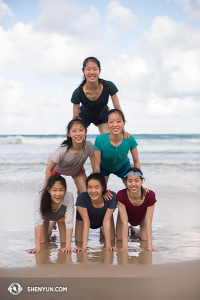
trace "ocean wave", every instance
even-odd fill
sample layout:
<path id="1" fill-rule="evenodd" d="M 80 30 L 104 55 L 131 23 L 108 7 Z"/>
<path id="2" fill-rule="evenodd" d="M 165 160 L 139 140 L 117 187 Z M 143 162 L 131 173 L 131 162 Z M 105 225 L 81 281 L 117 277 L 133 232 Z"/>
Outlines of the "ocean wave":
<path id="1" fill-rule="evenodd" d="M 47 163 L 46 161 L 42 161 L 38 160 L 39 161 L 34 160 L 30 161 L 31 160 L 24 161 L 26 160 L 19 160 L 13 161 L 15 160 L 12 160 L 8 161 L 0 161 L 0 165 L 22 165 L 20 166 L 27 165 L 46 165 Z"/>
<path id="2" fill-rule="evenodd" d="M 0 144 L 22 144 L 22 136 L 8 136 L 6 137 L 0 137 Z"/>
<path id="3" fill-rule="evenodd" d="M 54 145 L 59 146 L 63 141 L 65 139 L 64 136 L 28 136 L 18 135 L 16 136 L 0 136 L 0 144 L 18 144 L 37 145 Z"/>
<path id="4" fill-rule="evenodd" d="M 183 162 L 177 161 L 144 161 L 140 160 L 141 165 L 180 165 L 178 166 L 183 165 L 188 165 L 195 166 L 200 165 L 200 161 L 192 161 L 190 162 L 186 161 L 188 162 L 182 161 Z"/>
<path id="5" fill-rule="evenodd" d="M 154 160 L 156 161 L 151 160 L 151 161 L 140 159 L 140 160 L 141 165 L 200 165 L 200 161 L 194 160 L 196 161 L 186 161 L 168 160 L 170 161 L 162 160 Z M 47 163 L 46 161 L 36 160 L 11 160 L 9 161 L 0 161 L 0 165 L 21 165 L 19 166 L 28 165 L 45 165 L 45 167 Z M 86 161 L 84 165 L 89 165 L 91 164 L 89 160 L 87 161 Z"/>
<path id="6" fill-rule="evenodd" d="M 200 139 L 186 139 L 185 142 L 191 144 L 200 144 Z"/>

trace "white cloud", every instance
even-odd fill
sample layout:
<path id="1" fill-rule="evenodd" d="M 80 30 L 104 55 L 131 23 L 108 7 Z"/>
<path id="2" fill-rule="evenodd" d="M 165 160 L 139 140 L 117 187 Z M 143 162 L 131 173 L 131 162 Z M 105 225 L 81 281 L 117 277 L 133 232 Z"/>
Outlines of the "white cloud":
<path id="1" fill-rule="evenodd" d="M 60 0 L 41 0 L 40 3 L 41 9 L 42 7 L 43 12 L 38 18 L 35 23 L 34 28 L 36 28 L 41 31 L 42 30 L 46 31 L 55 32 L 71 31 L 70 24 L 73 20 L 74 18 L 78 18 L 83 12 L 81 5 L 74 1 L 73 5 L 71 5 L 68 1 Z"/>
<path id="2" fill-rule="evenodd" d="M 59 133 L 64 132 L 67 121 L 71 119 L 72 109 L 68 109 L 69 106 L 66 97 L 66 89 L 49 89 L 45 94 L 45 90 L 42 85 L 36 90 L 27 89 L 21 82 L 12 80 L 7 80 L 4 78 L 0 77 L 0 92 L 1 96 L 0 107 L 0 120 L 1 128 L 5 130 L 12 128 L 12 133 L 17 127 L 24 126 L 22 131 L 28 134 L 30 129 L 36 132 L 42 133 L 45 132 L 51 133 L 53 127 L 53 133 Z M 59 130 L 56 132 L 56 128 Z"/>
<path id="3" fill-rule="evenodd" d="M 7 15 L 10 16 L 14 16 L 14 15 L 8 6 L 8 5 L 3 2 L 3 0 L 0 0 L 0 17 L 7 16 Z"/>
<path id="4" fill-rule="evenodd" d="M 123 54 L 115 60 L 111 60 L 110 64 L 110 68 L 112 71 L 116 79 L 126 83 L 129 84 L 133 81 L 137 81 L 148 73 L 148 68 L 146 63 L 141 57 L 137 56 L 130 56 L 126 54 Z"/>
<path id="5" fill-rule="evenodd" d="M 12 29 L 5 31 L 0 26 L 0 38 L 2 42 L 2 46 L 0 49 L 0 65 L 5 67 L 9 64 L 14 64 L 26 69 L 26 72 L 34 71 L 43 74 L 53 74 L 54 72 L 58 73 L 74 75 L 74 71 L 76 71 L 77 66 L 81 66 L 83 60 L 87 55 L 90 49 L 94 49 L 94 47 L 89 47 L 89 45 L 83 43 L 79 43 L 70 36 L 54 33 L 46 34 L 42 32 L 33 31 L 32 25 L 30 24 L 17 23 Z"/>
<path id="6" fill-rule="evenodd" d="M 183 23 L 178 23 L 166 16 L 162 17 L 158 16 L 154 19 L 150 28 L 146 31 L 136 47 L 126 38 L 130 36 L 130 29 L 136 25 L 136 19 L 129 8 L 123 7 L 119 1 L 112 1 L 108 6 L 108 14 L 105 16 L 93 6 L 83 6 L 75 2 L 48 0 L 42 0 L 42 7 L 43 11 L 36 21 L 26 24 L 19 22 L 6 31 L 0 26 L 0 38 L 1 42 L 0 53 L 0 85 L 1 101 L 0 108 L 1 118 L 0 122 L 9 126 L 27 124 L 26 130 L 37 127 L 38 133 L 42 127 L 43 132 L 61 133 L 72 114 L 71 94 L 80 82 L 82 76 L 81 69 L 83 60 L 88 56 L 96 56 L 100 59 L 102 66 L 102 78 L 113 81 L 119 89 L 119 100 L 129 125 L 134 126 L 136 121 L 145 132 L 157 130 L 153 124 L 157 124 L 162 132 L 162 123 L 165 117 L 165 126 L 168 118 L 173 121 L 177 118 L 181 121 L 187 119 L 193 121 L 199 112 L 200 87 L 199 83 L 200 73 L 200 33 Z M 150 119 L 152 123 L 151 127 L 147 126 Z M 177 128 L 183 129 L 179 124 Z"/>
<path id="7" fill-rule="evenodd" d="M 200 33 L 189 27 L 184 23 L 177 23 L 172 19 L 167 16 L 162 17 L 156 17 L 153 21 L 151 26 L 149 30 L 144 32 L 144 36 L 141 40 L 139 44 L 140 50 L 147 55 L 151 54 L 156 56 L 164 53 L 172 48 L 181 49 L 179 50 L 199 48 L 200 46 Z"/>
<path id="8" fill-rule="evenodd" d="M 108 11 L 106 18 L 107 20 L 116 22 L 119 26 L 121 26 L 126 29 L 133 28 L 135 27 L 138 19 L 137 16 L 134 15 L 129 8 L 124 8 L 126 7 L 122 6 L 120 1 L 111 1 L 107 7 Z"/>
<path id="9" fill-rule="evenodd" d="M 177 97 L 171 98 L 161 98 L 159 97 L 155 94 L 151 94 L 147 99 L 147 103 L 145 108 L 148 114 L 159 117 L 168 116 L 185 116 L 192 115 L 195 111 L 196 110 L 200 108 L 200 107 L 199 103 L 195 102 L 192 97 L 176 98 Z"/>
<path id="10" fill-rule="evenodd" d="M 195 94 L 200 93 L 200 51 L 196 49 L 192 50 L 186 50 L 181 52 L 179 51 L 169 51 L 169 55 L 166 55 L 163 60 L 163 67 L 170 71 L 170 82 L 171 88 L 175 93 L 180 95 L 185 94 Z"/>
<path id="11" fill-rule="evenodd" d="M 82 10 L 79 4 L 73 3 L 73 5 L 61 0 L 57 1 L 53 0 L 49 1 L 43 0 L 42 4 L 45 11 L 36 21 L 26 24 L 19 22 L 12 28 L 6 31 L 0 26 L 0 38 L 2 42 L 0 49 L 0 66 L 6 68 L 10 65 L 20 68 L 24 68 L 26 72 L 33 72 L 48 75 L 56 73 L 73 76 L 76 74 L 78 65 L 80 71 L 83 60 L 92 53 L 100 52 L 102 48 L 102 42 L 100 38 L 100 32 L 97 28 L 100 21 L 100 17 L 98 12 L 93 5 L 86 11 Z"/>
<path id="12" fill-rule="evenodd" d="M 200 33 L 187 26 L 183 23 L 179 24 L 165 16 L 166 17 L 159 17 L 155 18 L 149 31 L 146 31 L 143 38 L 138 45 L 138 49 L 143 53 L 151 58 L 152 64 L 149 68 L 151 71 L 148 85 L 150 90 L 156 91 L 162 97 L 181 97 L 193 95 L 197 99 L 196 94 L 200 92 L 199 77 L 200 79 Z"/>
<path id="13" fill-rule="evenodd" d="M 88 9 L 83 9 L 80 4 L 74 1 L 72 5 L 69 1 L 59 0 L 44 0 L 40 1 L 43 12 L 33 24 L 33 30 L 35 31 L 50 33 L 56 33 L 65 35 L 70 36 L 74 38 L 77 37 L 81 40 L 86 38 L 92 34 L 94 39 L 98 39 L 99 34 L 97 28 L 100 21 L 100 16 L 98 10 L 93 6 L 86 8 Z"/>
<path id="14" fill-rule="evenodd" d="M 173 2 L 179 3 L 185 13 L 192 19 L 200 20 L 200 0 L 165 0 L 168 2 L 175 1 Z"/>
<path id="15" fill-rule="evenodd" d="M 22 83 L 18 81 L 8 80 L 8 81 L 1 77 L 0 78 L 0 92 L 1 96 L 0 109 L 1 114 L 8 114 L 17 113 L 22 114 L 24 110 L 24 106 L 21 100 L 23 98 L 24 94 L 24 88 Z"/>

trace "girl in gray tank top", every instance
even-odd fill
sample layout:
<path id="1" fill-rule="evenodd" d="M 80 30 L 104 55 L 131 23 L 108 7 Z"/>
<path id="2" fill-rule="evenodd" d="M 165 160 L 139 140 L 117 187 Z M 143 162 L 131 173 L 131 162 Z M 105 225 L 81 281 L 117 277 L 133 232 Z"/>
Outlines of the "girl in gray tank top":
<path id="1" fill-rule="evenodd" d="M 86 176 L 84 167 L 83 165 L 89 156 L 93 170 L 94 164 L 94 152 L 93 145 L 90 141 L 86 141 L 87 126 L 83 120 L 78 119 L 74 119 L 69 122 L 67 129 L 67 138 L 55 152 L 48 157 L 47 163 L 46 176 L 45 180 L 44 187 L 49 177 L 54 174 L 69 176 L 71 176 L 73 179 L 79 192 L 86 192 L 86 184 L 85 186 Z"/>

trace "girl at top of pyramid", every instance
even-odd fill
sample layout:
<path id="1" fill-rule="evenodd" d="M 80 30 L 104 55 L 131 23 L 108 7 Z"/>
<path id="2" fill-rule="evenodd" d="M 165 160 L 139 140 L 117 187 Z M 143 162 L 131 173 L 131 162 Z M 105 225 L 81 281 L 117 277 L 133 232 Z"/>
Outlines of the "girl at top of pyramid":
<path id="1" fill-rule="evenodd" d="M 101 68 L 99 60 L 94 57 L 89 57 L 84 60 L 82 69 L 83 75 L 83 80 L 79 87 L 75 89 L 72 95 L 71 101 L 73 104 L 73 118 L 79 118 L 85 121 L 88 127 L 92 123 L 98 127 L 100 134 L 108 133 L 109 129 L 107 125 L 107 116 L 109 109 L 108 104 L 109 96 L 110 94 L 114 107 L 122 111 L 117 94 L 118 90 L 114 83 L 110 81 L 105 80 L 98 78 L 101 72 Z M 125 138 L 130 137 L 128 133 L 124 132 Z"/>

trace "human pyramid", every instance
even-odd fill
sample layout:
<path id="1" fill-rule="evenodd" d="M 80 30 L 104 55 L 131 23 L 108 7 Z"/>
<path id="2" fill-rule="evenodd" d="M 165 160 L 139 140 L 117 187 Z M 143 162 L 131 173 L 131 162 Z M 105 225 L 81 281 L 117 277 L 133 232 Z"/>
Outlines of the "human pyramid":
<path id="1" fill-rule="evenodd" d="M 125 120 L 117 95 L 118 89 L 113 83 L 99 78 L 101 70 L 100 62 L 94 57 L 89 57 L 84 60 L 82 69 L 84 76 L 83 83 L 73 92 L 71 100 L 73 104 L 73 119 L 68 123 L 66 139 L 47 159 L 46 177 L 42 191 L 36 194 L 34 202 L 35 249 L 28 250 L 28 253 L 41 253 L 41 243 L 46 243 L 50 237 L 57 223 L 60 235 L 60 241 L 66 245 L 60 250 L 64 253 L 87 251 L 87 245 L 90 228 L 95 229 L 100 228 L 101 233 L 105 239 L 105 250 L 112 251 L 119 250 L 110 243 L 116 240 L 122 240 L 122 250 L 128 251 L 128 237 L 129 229 L 142 240 L 147 240 L 147 251 L 160 251 L 152 246 L 152 221 L 156 200 L 154 191 L 146 189 L 142 186 L 144 178 L 140 165 L 137 148 L 137 143 L 134 138 L 124 130 Z M 71 245 L 74 221 L 74 199 L 72 193 L 67 191 L 66 180 L 60 175 L 71 176 L 77 188 L 78 194 L 76 202 L 76 214 L 75 241 L 82 246 L 72 250 Z M 123 180 L 125 188 L 116 193 L 107 189 L 107 184 L 110 174 L 114 174 Z M 98 127 L 100 134 L 96 139 L 94 145 L 86 139 L 87 127 L 92 123 Z M 89 156 L 93 173 L 86 177 L 84 164 Z M 113 213 L 118 205 L 118 213 L 116 229 L 114 225 Z M 110 94 L 114 108 L 110 110 L 107 106 Z M 130 150 L 134 166 L 131 166 L 128 156 Z M 133 226 L 141 225 L 139 229 Z"/>

